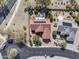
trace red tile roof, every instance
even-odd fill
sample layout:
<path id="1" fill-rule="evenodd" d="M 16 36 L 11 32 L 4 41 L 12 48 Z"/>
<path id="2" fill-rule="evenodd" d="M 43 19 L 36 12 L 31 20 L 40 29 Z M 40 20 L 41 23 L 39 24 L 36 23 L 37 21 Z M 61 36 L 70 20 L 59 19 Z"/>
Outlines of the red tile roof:
<path id="1" fill-rule="evenodd" d="M 35 32 L 43 32 L 43 26 L 39 25 L 37 29 L 36 28 Z"/>
<path id="2" fill-rule="evenodd" d="M 31 24 L 31 30 L 36 30 L 40 24 Z"/>
<path id="3" fill-rule="evenodd" d="M 43 32 L 42 37 L 44 39 L 50 39 L 51 28 L 51 24 L 50 23 L 47 19 L 43 20 L 39 21 L 41 20 L 36 21 L 38 20 L 35 20 L 34 16 L 31 20 L 30 18 L 30 24 L 31 28 L 30 26 L 31 31 L 39 32 Z"/>
<path id="4" fill-rule="evenodd" d="M 42 36 L 43 39 L 50 39 L 50 30 L 47 28 L 45 28 Z"/>
<path id="5" fill-rule="evenodd" d="M 34 30 L 36 32 L 43 32 L 42 37 L 44 39 L 50 39 L 50 35 L 51 29 L 49 28 L 51 28 L 50 24 L 31 24 L 31 30 L 33 31 Z"/>

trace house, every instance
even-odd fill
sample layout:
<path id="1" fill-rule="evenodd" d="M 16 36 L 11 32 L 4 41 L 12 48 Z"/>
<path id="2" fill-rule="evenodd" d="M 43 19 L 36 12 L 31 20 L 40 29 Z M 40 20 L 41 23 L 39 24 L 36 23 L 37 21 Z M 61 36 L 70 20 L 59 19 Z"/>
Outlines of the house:
<path id="1" fill-rule="evenodd" d="M 45 18 L 45 17 L 40 14 L 37 16 L 32 16 L 30 20 L 30 34 L 36 34 L 40 36 L 43 40 L 44 41 L 50 41 L 51 26 L 50 21 L 50 20 Z"/>
<path id="2" fill-rule="evenodd" d="M 57 31 L 60 32 L 60 35 L 67 35 L 66 40 L 68 42 L 72 42 L 73 43 L 74 42 L 75 34 L 77 30 L 77 25 L 74 21 L 70 20 L 60 20 L 62 21 L 58 21 L 57 24 Z"/>

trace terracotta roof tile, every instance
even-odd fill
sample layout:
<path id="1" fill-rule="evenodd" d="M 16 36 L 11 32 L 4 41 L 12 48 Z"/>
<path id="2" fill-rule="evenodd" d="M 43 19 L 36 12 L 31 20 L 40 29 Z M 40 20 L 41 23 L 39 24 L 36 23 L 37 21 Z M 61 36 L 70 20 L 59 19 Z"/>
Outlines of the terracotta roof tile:
<path id="1" fill-rule="evenodd" d="M 42 36 L 43 39 L 50 39 L 50 30 L 47 28 L 45 28 Z"/>
<path id="2" fill-rule="evenodd" d="M 34 31 L 37 32 L 43 32 L 43 26 L 39 25 L 41 26 L 37 26 L 39 27 Z"/>

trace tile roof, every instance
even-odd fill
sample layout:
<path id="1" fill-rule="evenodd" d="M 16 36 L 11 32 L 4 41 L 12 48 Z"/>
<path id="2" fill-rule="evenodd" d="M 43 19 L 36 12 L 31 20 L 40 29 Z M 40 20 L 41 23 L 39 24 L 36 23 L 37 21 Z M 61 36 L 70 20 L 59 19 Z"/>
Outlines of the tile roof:
<path id="1" fill-rule="evenodd" d="M 50 39 L 50 30 L 47 28 L 45 28 L 42 36 L 43 39 Z"/>
<path id="2" fill-rule="evenodd" d="M 39 24 L 31 24 L 31 30 L 36 30 L 38 28 Z"/>
<path id="3" fill-rule="evenodd" d="M 43 32 L 42 37 L 44 39 L 50 39 L 50 34 L 51 28 L 50 24 L 31 24 L 31 31 L 39 32 Z"/>
<path id="4" fill-rule="evenodd" d="M 47 19 L 46 18 L 42 20 L 43 19 L 39 20 L 35 20 L 35 16 L 31 18 L 30 21 L 30 27 L 31 31 L 40 32 L 44 33 L 42 35 L 43 40 L 44 39 L 50 39 L 51 27 L 50 21 Z"/>
<path id="5" fill-rule="evenodd" d="M 43 32 L 43 26 L 39 25 L 37 29 L 36 28 L 35 32 Z"/>

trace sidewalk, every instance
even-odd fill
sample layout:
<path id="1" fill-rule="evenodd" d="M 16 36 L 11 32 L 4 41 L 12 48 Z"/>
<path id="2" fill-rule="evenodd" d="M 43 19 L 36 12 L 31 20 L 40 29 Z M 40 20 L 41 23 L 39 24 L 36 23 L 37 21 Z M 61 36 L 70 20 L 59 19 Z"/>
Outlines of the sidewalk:
<path id="1" fill-rule="evenodd" d="M 46 56 L 48 57 L 42 56 L 33 56 L 35 57 L 31 57 L 27 59 L 69 59 L 69 58 L 56 56 L 52 57 Z"/>

